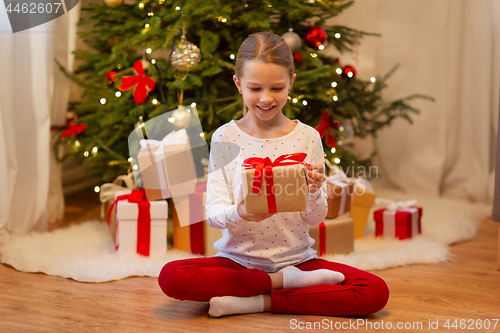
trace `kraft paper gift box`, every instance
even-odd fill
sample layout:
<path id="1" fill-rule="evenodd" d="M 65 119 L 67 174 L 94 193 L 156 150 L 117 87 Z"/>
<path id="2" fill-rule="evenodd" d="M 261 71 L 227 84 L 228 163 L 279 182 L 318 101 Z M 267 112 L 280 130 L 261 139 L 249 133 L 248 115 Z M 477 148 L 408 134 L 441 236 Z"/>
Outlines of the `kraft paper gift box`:
<path id="1" fill-rule="evenodd" d="M 365 230 L 369 215 L 375 201 L 376 195 L 374 191 L 358 187 L 355 187 L 352 202 L 350 213 L 350 217 L 354 220 L 354 239 L 360 239 L 364 237 Z"/>
<path id="2" fill-rule="evenodd" d="M 334 218 L 338 216 L 349 212 L 351 208 L 351 204 L 354 187 L 353 183 L 349 181 L 329 181 L 327 178 L 327 203 L 328 205 L 327 218 Z"/>
<path id="3" fill-rule="evenodd" d="M 137 254 L 154 257 L 164 255 L 167 250 L 167 226 L 168 206 L 165 200 L 149 202 L 149 209 L 147 200 L 143 199 L 140 203 L 131 202 L 126 198 L 116 201 L 120 197 L 130 195 L 132 191 L 117 191 L 115 194 L 115 202 L 108 214 L 108 224 L 112 235 L 115 241 L 115 248 L 117 249 L 119 256 L 129 256 Z"/>
<path id="4" fill-rule="evenodd" d="M 178 131 L 169 133 L 162 141 L 152 140 L 140 140 L 141 148 L 137 156 L 144 188 L 149 201 L 170 198 L 173 196 L 182 196 L 194 193 L 197 177 L 189 140 L 187 133 L 184 128 Z"/>
<path id="5" fill-rule="evenodd" d="M 173 246 L 177 249 L 196 254 L 204 255 L 208 257 L 214 256 L 217 252 L 213 247 L 213 244 L 222 237 L 222 233 L 221 229 L 214 228 L 208 225 L 206 221 L 206 214 L 205 210 L 206 198 L 206 182 L 204 183 L 199 183 L 194 194 L 190 195 L 187 200 L 181 200 L 174 203 L 173 214 Z M 186 221 L 190 221 L 190 224 L 186 226 L 181 226 L 180 219 L 184 219 Z"/>
<path id="6" fill-rule="evenodd" d="M 380 237 L 397 238 L 401 240 L 411 238 L 421 233 L 421 225 L 422 207 L 411 207 L 397 210 L 381 209 L 374 212 L 375 227 L 375 236 Z"/>
<path id="7" fill-rule="evenodd" d="M 333 219 L 325 219 L 319 226 L 310 228 L 309 235 L 316 241 L 312 247 L 321 256 L 327 254 L 347 254 L 354 251 L 354 222 L 352 218 L 350 218 L 348 214 L 344 214 Z"/>
<path id="8" fill-rule="evenodd" d="M 308 188 L 305 165 L 302 162 L 307 154 L 303 153 L 281 155 L 272 163 L 269 158 L 250 158 L 246 160 L 244 164 L 247 168 L 243 170 L 243 192 L 245 203 L 246 213 L 252 214 L 284 212 L 305 211 L 307 208 Z M 255 167 L 260 164 L 264 168 Z"/>

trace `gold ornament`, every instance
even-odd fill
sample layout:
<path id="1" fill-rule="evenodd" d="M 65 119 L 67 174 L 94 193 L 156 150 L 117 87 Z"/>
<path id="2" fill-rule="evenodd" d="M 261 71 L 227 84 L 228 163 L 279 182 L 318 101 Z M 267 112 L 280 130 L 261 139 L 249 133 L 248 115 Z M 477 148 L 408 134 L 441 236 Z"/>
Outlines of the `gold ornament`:
<path id="1" fill-rule="evenodd" d="M 190 42 L 186 41 L 186 37 L 183 35 L 179 44 L 175 46 L 174 50 L 172 54 L 171 63 L 178 71 L 187 71 L 201 61 L 201 57 L 200 51 L 197 46 Z"/>
<path id="2" fill-rule="evenodd" d="M 121 6 L 123 2 L 123 0 L 104 0 L 104 3 L 110 8 L 115 8 Z"/>
<path id="3" fill-rule="evenodd" d="M 179 105 L 179 108 L 172 112 L 172 118 L 174 118 L 173 124 L 178 128 L 187 128 L 189 125 L 191 120 L 192 114 L 190 109 L 183 106 L 184 105 Z"/>

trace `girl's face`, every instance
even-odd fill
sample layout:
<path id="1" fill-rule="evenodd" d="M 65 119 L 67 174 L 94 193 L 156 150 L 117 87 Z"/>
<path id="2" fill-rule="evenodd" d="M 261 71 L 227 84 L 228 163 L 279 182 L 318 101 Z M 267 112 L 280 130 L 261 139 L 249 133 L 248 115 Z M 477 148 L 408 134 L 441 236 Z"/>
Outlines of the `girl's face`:
<path id="1" fill-rule="evenodd" d="M 240 92 L 243 96 L 243 100 L 249 111 L 261 120 L 266 121 L 273 119 L 276 115 L 280 114 L 282 109 L 286 103 L 288 95 L 296 75 L 294 73 L 292 79 L 290 79 L 287 69 L 282 66 L 270 63 L 264 63 L 256 60 L 252 60 L 245 63 L 243 70 L 243 75 L 241 78 L 233 77 L 235 83 Z"/>

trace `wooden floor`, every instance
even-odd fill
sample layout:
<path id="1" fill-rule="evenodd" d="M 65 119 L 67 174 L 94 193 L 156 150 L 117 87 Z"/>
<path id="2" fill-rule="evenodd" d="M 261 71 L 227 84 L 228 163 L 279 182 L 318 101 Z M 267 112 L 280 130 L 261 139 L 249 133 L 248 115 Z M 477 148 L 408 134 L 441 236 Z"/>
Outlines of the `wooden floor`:
<path id="1" fill-rule="evenodd" d="M 391 326 L 394 331 L 431 331 L 429 325 L 442 331 L 465 331 L 460 326 L 477 331 L 484 331 L 478 324 L 490 324 L 490 331 L 500 331 L 500 313 L 500 271 L 496 270 L 498 235 L 498 224 L 486 220 L 478 237 L 472 241 L 452 246 L 453 260 L 448 263 L 432 265 L 416 265 L 373 272 L 387 281 L 391 294 L 389 302 L 385 309 L 371 316 L 360 318 L 287 315 L 266 313 L 214 318 L 207 316 L 208 304 L 170 299 L 162 293 L 155 278 L 130 278 L 110 283 L 90 284 L 42 274 L 32 274 L 19 272 L 10 267 L 0 265 L 0 332 L 85 332 L 89 331 L 110 332 L 249 332 L 332 331 L 343 326 L 346 331 L 370 331 Z M 96 194 L 89 192 L 68 198 L 65 219 L 51 228 L 59 227 L 99 216 L 99 207 Z M 444 326 L 448 319 L 450 330 Z"/>

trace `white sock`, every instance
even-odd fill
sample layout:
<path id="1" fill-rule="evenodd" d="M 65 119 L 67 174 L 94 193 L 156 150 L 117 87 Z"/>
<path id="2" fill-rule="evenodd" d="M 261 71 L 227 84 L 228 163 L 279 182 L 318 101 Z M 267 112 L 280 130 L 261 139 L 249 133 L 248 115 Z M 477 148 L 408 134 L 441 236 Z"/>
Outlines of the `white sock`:
<path id="1" fill-rule="evenodd" d="M 325 269 L 320 269 L 312 271 L 303 271 L 298 268 L 294 266 L 288 266 L 281 270 L 283 274 L 283 289 L 314 286 L 317 285 L 332 285 L 339 284 L 344 281 L 345 277 L 342 273 L 331 270 Z"/>
<path id="2" fill-rule="evenodd" d="M 264 312 L 264 295 L 261 294 L 256 296 L 248 297 L 236 297 L 232 296 L 214 297 L 210 299 L 209 315 L 213 317 L 219 317 L 227 315 L 253 313 Z"/>

